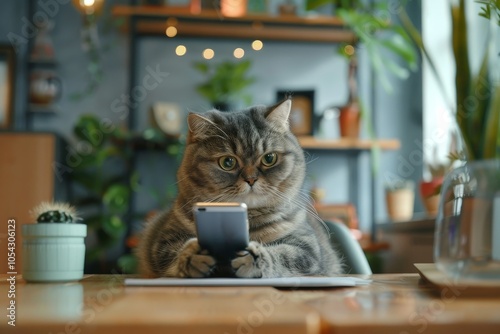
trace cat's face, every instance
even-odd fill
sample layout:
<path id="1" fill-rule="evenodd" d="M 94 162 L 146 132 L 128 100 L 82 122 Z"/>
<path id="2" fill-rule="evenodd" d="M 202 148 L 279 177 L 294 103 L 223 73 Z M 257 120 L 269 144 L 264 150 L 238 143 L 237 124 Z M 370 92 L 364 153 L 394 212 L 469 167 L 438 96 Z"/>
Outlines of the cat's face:
<path id="1" fill-rule="evenodd" d="M 189 115 L 189 133 L 185 156 L 179 172 L 179 191 L 187 197 L 192 197 L 195 201 L 234 202 L 244 202 L 251 208 L 272 206 L 289 201 L 299 191 L 303 181 L 305 170 L 303 151 L 288 128 L 288 118 L 291 104 L 288 100 L 275 107 L 254 107 L 244 111 L 227 113 L 216 111 L 210 111 L 206 113 Z"/>

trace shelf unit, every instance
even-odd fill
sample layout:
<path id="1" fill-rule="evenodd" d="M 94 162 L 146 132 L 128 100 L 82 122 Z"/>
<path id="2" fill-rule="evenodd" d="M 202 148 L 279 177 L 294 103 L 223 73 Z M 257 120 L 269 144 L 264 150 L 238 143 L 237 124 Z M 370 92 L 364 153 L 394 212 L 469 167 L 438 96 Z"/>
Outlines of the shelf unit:
<path id="1" fill-rule="evenodd" d="M 223 38 L 295 41 L 322 43 L 355 42 L 355 34 L 344 27 L 340 19 L 333 17 L 313 17 L 307 18 L 295 16 L 250 15 L 236 18 L 223 17 L 217 12 L 213 10 L 205 10 L 198 14 L 191 14 L 189 9 L 170 7 L 144 6 L 117 6 L 113 8 L 113 15 L 137 20 L 136 25 L 133 30 L 142 35 L 165 35 L 165 30 L 169 25 L 173 25 L 177 28 L 178 36 L 202 38 L 204 37 Z M 129 33 L 131 28 L 129 24 Z"/>
<path id="2" fill-rule="evenodd" d="M 357 38 L 354 33 L 345 27 L 340 19 L 335 17 L 305 17 L 291 16 L 249 15 L 237 18 L 221 17 L 218 12 L 205 10 L 198 14 L 192 14 L 188 8 L 181 8 L 158 6 L 113 6 L 113 16 L 126 18 L 128 23 L 123 30 L 130 36 L 129 51 L 129 93 L 138 84 L 135 70 L 138 64 L 139 37 L 151 37 L 166 38 L 165 31 L 168 26 L 175 26 L 179 37 L 242 39 L 259 39 L 264 40 L 330 44 L 342 42 L 355 43 Z M 350 139 L 322 140 L 311 137 L 299 137 L 299 142 L 305 150 L 318 150 L 344 154 L 347 158 L 350 172 L 357 170 L 361 156 L 368 153 L 371 161 L 373 148 L 385 150 L 395 150 L 400 148 L 400 142 L 394 139 L 374 140 L 354 140 Z M 350 180 L 356 190 L 350 194 L 350 200 L 359 208 L 358 178 L 351 172 Z M 376 233 L 374 200 L 375 184 L 372 176 L 371 185 L 372 207 L 372 218 L 371 230 L 373 239 Z M 129 128 L 133 130 L 136 123 L 137 104 L 131 101 L 128 120 Z"/>
<path id="3" fill-rule="evenodd" d="M 304 149 L 321 150 L 370 150 L 373 148 L 378 148 L 384 150 L 395 150 L 399 149 L 401 145 L 399 140 L 393 139 L 380 139 L 376 140 L 343 138 L 335 139 L 320 139 L 310 136 L 297 137 L 299 142 Z"/>
<path id="4" fill-rule="evenodd" d="M 49 117 L 59 113 L 59 107 L 53 102 L 46 104 L 39 104 L 31 102 L 30 99 L 31 82 L 33 73 L 40 72 L 53 72 L 57 78 L 56 71 L 59 64 L 54 55 L 45 55 L 37 57 L 32 55 L 38 34 L 34 39 L 30 39 L 25 56 L 26 77 L 26 108 L 24 112 L 25 129 L 32 129 L 33 125 L 34 117 L 38 116 L 45 117 Z M 33 17 L 38 8 L 38 3 L 34 0 L 28 0 L 28 17 Z M 59 90 L 62 89 L 62 84 L 59 80 Z M 60 95 L 54 99 L 56 100 Z"/>

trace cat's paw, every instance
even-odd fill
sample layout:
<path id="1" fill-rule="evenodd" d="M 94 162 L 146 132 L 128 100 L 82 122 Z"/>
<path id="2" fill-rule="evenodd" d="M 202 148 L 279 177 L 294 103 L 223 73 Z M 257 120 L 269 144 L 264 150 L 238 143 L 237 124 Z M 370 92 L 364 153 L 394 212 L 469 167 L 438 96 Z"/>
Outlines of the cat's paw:
<path id="1" fill-rule="evenodd" d="M 196 278 L 207 277 L 215 270 L 216 260 L 200 247 L 196 238 L 192 238 L 186 242 L 178 256 L 177 265 L 178 275 L 175 276 Z"/>
<path id="2" fill-rule="evenodd" d="M 257 242 L 251 241 L 246 249 L 237 253 L 237 257 L 231 261 L 231 265 L 234 272 L 237 277 L 244 278 L 261 278 L 263 275 L 263 268 L 265 264 L 263 258 L 263 254 L 265 251 L 264 246 Z"/>

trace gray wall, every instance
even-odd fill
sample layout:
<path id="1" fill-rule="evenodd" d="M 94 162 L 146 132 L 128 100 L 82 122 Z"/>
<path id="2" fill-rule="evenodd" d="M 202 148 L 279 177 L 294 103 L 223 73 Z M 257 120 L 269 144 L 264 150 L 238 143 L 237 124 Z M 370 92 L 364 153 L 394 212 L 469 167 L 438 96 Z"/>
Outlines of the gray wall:
<path id="1" fill-rule="evenodd" d="M 300 43 L 265 42 L 263 51 L 256 52 L 248 48 L 248 42 L 244 41 L 150 38 L 143 38 L 140 43 L 140 64 L 137 74 L 140 82 L 147 72 L 147 68 L 158 68 L 170 74 L 153 90 L 149 92 L 139 107 L 137 129 L 143 129 L 149 125 L 149 108 L 154 101 L 168 101 L 180 104 L 185 112 L 205 110 L 209 105 L 195 92 L 194 85 L 203 79 L 191 66 L 192 61 L 201 60 L 200 53 L 206 46 L 216 50 L 216 61 L 231 57 L 232 51 L 237 46 L 246 46 L 247 56 L 253 60 L 252 73 L 258 80 L 250 90 L 254 103 L 266 104 L 275 102 L 276 89 L 314 89 L 316 93 L 316 112 L 321 112 L 326 106 L 343 104 L 347 98 L 346 78 L 347 74 L 347 63 L 335 53 L 335 46 Z M 57 70 L 64 83 L 64 95 L 58 104 L 61 111 L 57 116 L 34 116 L 32 129 L 39 131 L 56 131 L 71 141 L 72 126 L 81 114 L 90 112 L 118 123 L 122 122 L 113 102 L 127 92 L 127 38 L 115 31 L 101 37 L 102 45 L 112 45 L 111 49 L 103 54 L 104 80 L 94 95 L 77 102 L 70 99 L 68 95 L 85 88 L 87 59 L 81 48 L 80 40 L 81 16 L 70 3 L 61 5 L 55 18 L 55 26 L 52 36 L 60 65 Z M 422 140 L 421 93 L 421 80 L 419 72 L 403 82 L 394 81 L 395 91 L 389 95 L 372 79 L 366 57 L 362 52 L 360 64 L 361 93 L 364 99 L 373 103 L 374 121 L 378 136 L 382 138 L 399 138 L 403 148 L 397 152 L 386 152 L 382 154 L 376 185 L 376 220 L 386 220 L 383 181 L 394 174 L 419 180 L 421 176 L 421 166 L 416 165 L 409 173 L 403 172 L 404 162 L 420 149 L 414 143 Z M 346 202 L 349 198 L 348 176 L 350 172 L 344 155 L 337 153 L 313 152 L 309 155 L 309 176 L 321 180 L 321 186 L 327 189 L 326 202 Z M 6 41 L 8 32 L 21 32 L 26 1 L 9 1 L 1 3 L 0 18 L 0 42 Z M 24 129 L 25 95 L 21 83 L 27 77 L 20 66 L 18 80 L 18 94 L 16 102 L 16 129 Z M 358 209 L 362 228 L 368 231 L 372 220 L 369 193 Z M 361 192 L 368 193 L 370 165 L 364 156 L 360 170 Z M 160 175 L 155 175 L 153 181 L 160 179 L 167 183 L 173 182 L 174 171 L 167 169 L 175 164 L 162 162 L 165 166 Z M 145 191 L 139 195 L 138 207 L 146 210 L 153 206 Z M 186 57 L 174 56 L 174 48 L 179 42 L 189 47 Z M 412 16 L 418 18 L 420 13 L 419 2 L 410 2 Z M 334 137 L 339 134 L 335 124 L 330 124 L 325 136 Z M 416 210 L 420 212 L 421 206 L 418 198 Z M 116 2 L 106 1 L 107 7 Z"/>

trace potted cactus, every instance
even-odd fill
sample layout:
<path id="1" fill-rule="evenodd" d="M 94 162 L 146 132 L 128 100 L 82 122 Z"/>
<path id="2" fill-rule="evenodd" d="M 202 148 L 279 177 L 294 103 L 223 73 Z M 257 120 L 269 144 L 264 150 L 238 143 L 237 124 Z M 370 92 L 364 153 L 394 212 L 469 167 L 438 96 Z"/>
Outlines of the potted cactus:
<path id="1" fill-rule="evenodd" d="M 59 282 L 79 280 L 83 277 L 85 250 L 84 239 L 87 233 L 87 226 L 76 222 L 79 220 L 73 207 L 67 204 L 54 202 L 50 203 L 44 202 L 33 209 L 32 214 L 36 220 L 36 224 L 25 224 L 22 229 L 23 239 L 23 252 L 24 256 L 23 267 L 23 278 L 32 282 Z"/>

